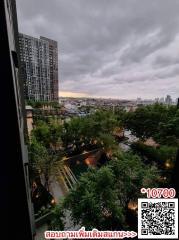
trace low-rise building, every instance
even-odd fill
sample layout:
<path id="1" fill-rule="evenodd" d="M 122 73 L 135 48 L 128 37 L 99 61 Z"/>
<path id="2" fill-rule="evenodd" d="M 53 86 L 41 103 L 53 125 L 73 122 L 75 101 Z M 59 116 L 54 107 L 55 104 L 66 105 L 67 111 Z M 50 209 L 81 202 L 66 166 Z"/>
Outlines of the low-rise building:
<path id="1" fill-rule="evenodd" d="M 32 107 L 28 105 L 28 106 L 25 107 L 26 111 L 26 116 L 27 124 L 27 128 L 29 137 L 30 137 L 32 129 L 33 129 L 33 108 Z"/>

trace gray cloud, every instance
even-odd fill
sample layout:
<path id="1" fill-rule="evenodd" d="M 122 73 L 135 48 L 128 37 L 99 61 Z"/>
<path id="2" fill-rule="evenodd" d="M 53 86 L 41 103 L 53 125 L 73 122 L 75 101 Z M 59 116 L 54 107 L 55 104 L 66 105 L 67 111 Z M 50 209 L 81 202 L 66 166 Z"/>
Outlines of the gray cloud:
<path id="1" fill-rule="evenodd" d="M 143 97 L 155 97 L 170 94 L 174 97 L 177 97 L 179 93 L 179 74 L 178 70 L 179 58 L 179 0 L 149 0 L 82 0 L 16 0 L 19 20 L 19 30 L 24 33 L 38 37 L 41 35 L 57 40 L 59 45 L 59 77 L 60 83 L 59 87 L 61 91 L 83 92 L 92 96 L 120 97 L 124 98 Z"/>

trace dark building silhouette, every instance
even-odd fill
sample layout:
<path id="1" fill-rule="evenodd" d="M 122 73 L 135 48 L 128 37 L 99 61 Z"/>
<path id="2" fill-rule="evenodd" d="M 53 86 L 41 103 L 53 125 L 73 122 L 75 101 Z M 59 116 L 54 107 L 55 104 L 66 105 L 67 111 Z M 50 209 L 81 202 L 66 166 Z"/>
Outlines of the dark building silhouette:
<path id="1" fill-rule="evenodd" d="M 1 150 L 1 185 L 2 183 L 1 192 L 1 214 L 2 219 L 1 228 L 6 234 L 6 238 L 3 238 L 1 233 L 1 239 L 9 239 L 30 240 L 34 239 L 35 230 L 30 190 L 28 167 L 28 155 L 26 141 L 26 127 L 24 115 L 23 82 L 19 77 L 19 57 L 18 34 L 18 30 L 16 8 L 16 4 L 15 0 L 0 0 L 0 26 L 1 46 L 3 50 L 0 55 L 1 65 L 1 82 L 3 86 L 1 89 L 1 110 L 3 113 L 3 117 L 1 117 L 1 137 L 2 141 Z M 2 217 L 4 213 L 6 217 Z M 9 230 L 5 232 L 5 228 Z"/>
<path id="2" fill-rule="evenodd" d="M 179 108 L 179 97 L 177 100 L 177 108 Z"/>

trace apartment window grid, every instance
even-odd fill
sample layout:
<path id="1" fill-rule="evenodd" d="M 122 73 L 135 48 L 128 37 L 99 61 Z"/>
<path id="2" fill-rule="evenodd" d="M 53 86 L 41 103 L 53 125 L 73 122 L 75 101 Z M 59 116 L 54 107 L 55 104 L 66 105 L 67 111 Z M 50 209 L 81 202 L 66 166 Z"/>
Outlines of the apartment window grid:
<path id="1" fill-rule="evenodd" d="M 35 100 L 56 100 L 56 96 L 58 93 L 58 75 L 57 56 L 57 48 L 52 49 L 55 46 L 50 45 L 48 40 L 44 39 L 38 39 L 34 38 L 24 35 L 20 34 L 20 38 L 19 41 L 20 45 L 20 49 L 21 55 L 20 53 L 21 61 L 25 62 L 26 88 L 28 89 L 26 98 L 31 98 L 35 97 Z M 54 73 L 54 69 L 55 70 L 57 74 Z M 57 80 L 57 85 L 56 83 Z"/>

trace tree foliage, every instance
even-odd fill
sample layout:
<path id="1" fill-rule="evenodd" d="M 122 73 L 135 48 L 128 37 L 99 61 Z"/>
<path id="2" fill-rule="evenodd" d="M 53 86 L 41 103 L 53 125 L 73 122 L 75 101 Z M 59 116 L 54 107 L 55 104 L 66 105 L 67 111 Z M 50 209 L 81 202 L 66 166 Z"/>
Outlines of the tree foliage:
<path id="1" fill-rule="evenodd" d="M 42 121 L 39 121 L 35 128 L 33 129 L 31 139 L 29 146 L 29 156 L 30 160 L 31 174 L 32 176 L 37 175 L 42 173 L 45 178 L 45 184 L 48 190 L 49 186 L 49 179 L 52 174 L 55 175 L 59 165 L 63 164 L 60 160 L 62 157 L 63 152 L 62 152 L 61 148 L 62 142 L 61 144 L 62 126 L 52 121 L 50 124 L 48 124 Z"/>
<path id="2" fill-rule="evenodd" d="M 158 171 L 155 166 L 145 166 L 138 157 L 129 153 L 121 153 L 117 152 L 113 159 L 100 169 L 90 168 L 86 173 L 82 174 L 75 186 L 68 194 L 65 198 L 63 204 L 63 210 L 66 211 L 66 210 L 70 211 L 72 220 L 77 224 L 84 226 L 88 229 L 97 228 L 101 230 L 127 229 L 126 216 L 125 214 L 127 206 L 130 200 L 136 200 L 140 195 L 139 189 L 142 187 L 153 187 L 157 186 L 157 179 Z M 58 221 L 58 216 L 56 220 Z"/>
<path id="3" fill-rule="evenodd" d="M 29 151 L 30 167 L 30 171 L 31 179 L 33 179 L 40 175 L 43 175 L 45 179 L 45 186 L 48 190 L 49 188 L 49 180 L 50 176 L 55 175 L 58 171 L 59 166 L 63 164 L 60 160 L 61 160 L 61 153 L 57 152 L 52 149 L 47 149 L 42 143 L 38 142 L 36 138 L 34 137 L 33 137 L 29 146 Z"/>
<path id="4" fill-rule="evenodd" d="M 64 130 L 62 138 L 64 145 L 65 149 L 67 146 L 72 145 L 76 148 L 81 149 L 79 148 L 84 149 L 83 146 L 86 146 L 90 144 L 96 144 L 97 147 L 101 147 L 103 145 L 102 142 L 104 140 L 104 136 L 110 136 L 111 134 L 111 139 L 113 143 L 112 136 L 112 132 L 114 128 L 120 124 L 116 116 L 110 112 L 102 111 L 98 111 L 90 115 L 83 117 L 76 117 L 72 118 L 70 122 L 64 124 Z"/>
<path id="5" fill-rule="evenodd" d="M 176 157 L 177 148 L 172 146 L 162 145 L 156 148 L 151 146 L 148 146 L 141 142 L 136 142 L 131 145 L 131 149 L 132 149 L 134 153 L 138 154 L 143 160 L 146 163 L 150 164 L 153 162 L 155 162 L 158 166 L 163 167 L 166 160 L 170 160 L 169 159 L 174 162 Z"/>
<path id="6" fill-rule="evenodd" d="M 63 128 L 61 124 L 54 122 L 56 121 L 51 121 L 51 122 L 47 124 L 46 122 L 42 121 L 38 121 L 38 122 L 32 132 L 32 134 L 36 139 L 37 141 L 47 148 L 48 148 L 52 147 L 56 149 L 57 147 L 61 142 L 62 145 L 62 140 Z"/>
<path id="7" fill-rule="evenodd" d="M 124 120 L 124 126 L 129 130 L 137 137 L 141 139 L 146 139 L 152 137 L 158 142 L 167 145 L 175 145 L 175 147 L 178 143 L 179 135 L 179 111 L 176 106 L 167 106 L 160 104 L 153 104 L 155 105 L 146 106 L 142 106 L 136 109 L 136 111 L 126 113 Z"/>

